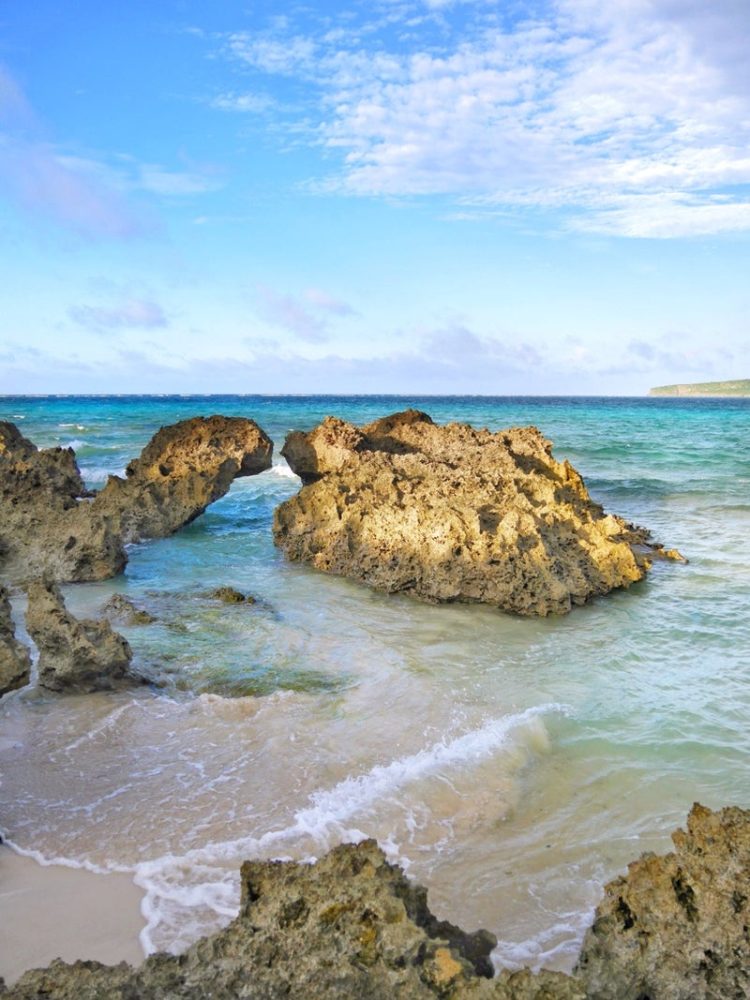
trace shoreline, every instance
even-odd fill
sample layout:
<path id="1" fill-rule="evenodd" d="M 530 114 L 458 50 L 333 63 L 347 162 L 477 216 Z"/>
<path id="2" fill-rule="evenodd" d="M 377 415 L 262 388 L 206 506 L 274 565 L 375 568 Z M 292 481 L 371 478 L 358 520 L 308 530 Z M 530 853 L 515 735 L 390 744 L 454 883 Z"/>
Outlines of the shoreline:
<path id="1" fill-rule="evenodd" d="M 0 925 L 4 929 L 0 941 L 0 975 L 9 987 L 27 970 L 45 966 L 59 956 L 69 963 L 80 959 L 115 964 L 123 960 L 138 966 L 145 956 L 139 942 L 139 934 L 145 924 L 141 911 L 142 893 L 126 873 L 99 874 L 58 865 L 43 865 L 3 843 L 0 847 Z"/>

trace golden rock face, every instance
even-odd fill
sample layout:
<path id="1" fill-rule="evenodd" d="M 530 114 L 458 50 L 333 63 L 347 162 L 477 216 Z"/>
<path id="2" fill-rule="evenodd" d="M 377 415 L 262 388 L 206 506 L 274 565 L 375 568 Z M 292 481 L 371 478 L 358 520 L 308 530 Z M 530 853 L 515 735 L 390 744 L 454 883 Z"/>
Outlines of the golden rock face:
<path id="1" fill-rule="evenodd" d="M 533 426 L 494 433 L 455 423 L 440 428 L 426 414 L 410 409 L 359 428 L 331 416 L 308 434 L 296 432 L 288 436 L 282 453 L 304 484 L 299 494 L 277 508 L 274 524 L 275 542 L 290 559 L 307 562 L 320 570 L 357 579 L 386 592 L 405 592 L 431 602 L 460 601 L 486 603 L 524 616 L 563 613 L 591 598 L 642 579 L 650 564 L 648 556 L 661 553 L 661 547 L 650 542 L 648 533 L 605 511 L 590 498 L 582 478 L 569 463 L 554 460 L 551 443 Z"/>
<path id="2" fill-rule="evenodd" d="M 101 580 L 118 574 L 126 564 L 125 544 L 143 539 L 168 536 L 200 515 L 206 507 L 225 494 L 235 478 L 260 473 L 271 466 L 273 444 L 268 436 L 252 419 L 214 416 L 191 418 L 166 427 L 157 432 L 141 454 L 128 465 L 126 478 L 111 475 L 104 489 L 94 496 L 86 491 L 72 450 L 59 448 L 39 450 L 11 424 L 0 422 L 0 578 L 17 585 L 44 575 L 58 581 Z"/>

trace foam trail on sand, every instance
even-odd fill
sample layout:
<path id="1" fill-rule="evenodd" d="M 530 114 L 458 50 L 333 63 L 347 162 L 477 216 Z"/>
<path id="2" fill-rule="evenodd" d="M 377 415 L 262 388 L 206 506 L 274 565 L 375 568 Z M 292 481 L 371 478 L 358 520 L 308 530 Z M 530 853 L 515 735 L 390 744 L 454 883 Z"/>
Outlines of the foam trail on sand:
<path id="1" fill-rule="evenodd" d="M 137 865 L 134 882 L 147 892 L 141 909 L 147 922 L 140 939 L 145 952 L 166 948 L 178 952 L 217 923 L 217 917 L 228 918 L 236 915 L 239 900 L 238 863 L 244 859 L 300 856 L 311 860 L 337 843 L 364 839 L 368 834 L 350 824 L 356 819 L 365 825 L 372 807 L 390 801 L 404 787 L 452 769 L 476 765 L 503 748 L 515 746 L 514 735 L 548 713 L 568 713 L 566 705 L 546 704 L 488 721 L 483 726 L 448 741 L 440 741 L 416 753 L 373 768 L 363 774 L 345 778 L 330 789 L 314 792 L 309 805 L 297 811 L 288 826 L 264 834 L 211 844 L 190 851 L 181 856 L 168 855 Z"/>

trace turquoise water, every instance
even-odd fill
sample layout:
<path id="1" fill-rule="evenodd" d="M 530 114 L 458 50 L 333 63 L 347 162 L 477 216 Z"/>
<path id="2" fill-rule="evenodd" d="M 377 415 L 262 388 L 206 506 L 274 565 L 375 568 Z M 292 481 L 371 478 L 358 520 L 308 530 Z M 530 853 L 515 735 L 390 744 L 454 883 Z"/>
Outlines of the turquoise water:
<path id="1" fill-rule="evenodd" d="M 228 919 L 237 907 L 237 869 L 243 857 L 315 857 L 340 840 L 370 834 L 429 888 L 433 908 L 468 928 L 484 925 L 499 935 L 498 962 L 569 968 L 603 883 L 643 850 L 665 850 L 693 801 L 750 806 L 750 496 L 750 400 L 536 398 L 232 397 L 0 398 L 0 419 L 11 419 L 38 445 L 72 445 L 93 488 L 124 467 L 160 425 L 198 414 L 246 415 L 258 421 L 277 443 L 272 471 L 235 483 L 230 493 L 178 536 L 133 547 L 126 573 L 116 580 L 65 588 L 76 613 L 95 613 L 113 592 L 124 592 L 157 616 L 155 624 L 125 629 L 148 685 L 131 692 L 62 699 L 21 692 L 0 704 L 0 815 L 4 832 L 19 849 L 72 865 L 128 871 L 145 892 L 143 946 L 177 948 Z M 285 563 L 273 547 L 270 531 L 273 508 L 300 486 L 278 455 L 287 431 L 310 428 L 328 413 L 362 422 L 411 405 L 424 409 L 437 421 L 460 420 L 494 429 L 533 422 L 554 442 L 556 458 L 569 458 L 603 506 L 651 529 L 657 539 L 687 555 L 690 565 L 656 564 L 647 581 L 560 618 L 522 621 L 483 607 L 430 607 Z M 257 596 L 253 606 L 223 606 L 209 597 L 211 587 L 229 584 Z"/>

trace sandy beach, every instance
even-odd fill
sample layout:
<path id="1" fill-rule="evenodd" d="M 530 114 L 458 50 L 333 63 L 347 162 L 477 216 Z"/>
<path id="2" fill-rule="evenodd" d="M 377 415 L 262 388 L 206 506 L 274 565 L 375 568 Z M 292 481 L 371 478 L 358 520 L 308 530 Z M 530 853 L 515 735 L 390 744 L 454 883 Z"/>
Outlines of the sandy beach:
<path id="1" fill-rule="evenodd" d="M 140 913 L 141 893 L 126 874 L 101 875 L 59 866 L 42 866 L 33 860 L 17 854 L 5 845 L 0 850 L 0 924 L 3 929 L 0 939 L 0 974 L 10 986 L 27 969 L 43 966 L 58 957 L 70 962 L 80 959 L 95 959 L 105 963 L 129 962 L 140 963 L 144 956 L 137 937 L 144 923 Z"/>

